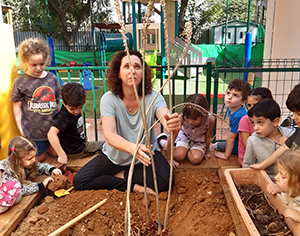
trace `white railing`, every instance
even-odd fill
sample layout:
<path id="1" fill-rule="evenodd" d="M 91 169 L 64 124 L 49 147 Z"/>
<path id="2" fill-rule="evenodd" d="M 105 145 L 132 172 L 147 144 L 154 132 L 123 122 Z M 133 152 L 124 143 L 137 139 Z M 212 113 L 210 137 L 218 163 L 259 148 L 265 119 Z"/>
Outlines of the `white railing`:
<path id="1" fill-rule="evenodd" d="M 175 40 L 170 40 L 169 42 L 170 52 L 170 64 L 172 65 L 176 65 L 180 58 L 186 45 L 186 42 L 181 39 L 177 37 Z M 202 51 L 197 49 L 191 44 L 189 48 L 188 52 L 182 63 L 184 65 L 189 65 L 202 64 L 203 62 L 203 55 Z M 194 68 L 187 68 L 187 76 L 188 78 L 195 77 L 196 75 L 196 69 Z M 184 68 L 179 68 L 180 73 L 184 73 Z M 203 71 L 201 67 L 198 72 L 202 74 Z"/>

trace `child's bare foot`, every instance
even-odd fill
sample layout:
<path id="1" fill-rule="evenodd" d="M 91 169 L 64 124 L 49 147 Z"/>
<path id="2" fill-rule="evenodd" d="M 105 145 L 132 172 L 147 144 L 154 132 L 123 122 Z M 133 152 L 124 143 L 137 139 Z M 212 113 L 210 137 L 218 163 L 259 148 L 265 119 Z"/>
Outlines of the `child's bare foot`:
<path id="1" fill-rule="evenodd" d="M 137 192 L 144 193 L 144 187 L 137 184 L 135 184 L 133 190 L 133 192 Z M 146 192 L 149 194 L 155 195 L 155 191 L 150 188 L 146 187 Z"/>
<path id="2" fill-rule="evenodd" d="M 212 156 L 212 154 L 210 153 L 206 153 L 205 155 L 205 159 L 207 159 L 207 160 L 211 158 Z"/>
<path id="3" fill-rule="evenodd" d="M 215 151 L 214 156 L 221 159 L 227 160 L 226 156 L 225 158 L 225 153 L 221 152 L 216 152 Z"/>
<path id="4" fill-rule="evenodd" d="M 214 151 L 215 149 L 215 145 L 212 143 L 210 143 L 209 150 Z"/>
<path id="5" fill-rule="evenodd" d="M 124 175 L 125 171 L 121 171 L 117 173 L 113 176 L 119 178 L 124 179 Z"/>

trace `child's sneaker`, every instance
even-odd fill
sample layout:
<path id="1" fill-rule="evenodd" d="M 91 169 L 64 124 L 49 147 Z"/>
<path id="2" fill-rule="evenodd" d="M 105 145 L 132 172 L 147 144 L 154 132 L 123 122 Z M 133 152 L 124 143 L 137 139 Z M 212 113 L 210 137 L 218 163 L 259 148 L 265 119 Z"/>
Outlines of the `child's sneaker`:
<path id="1" fill-rule="evenodd" d="M 157 141 L 160 149 L 165 149 L 164 146 L 164 145 L 167 141 L 167 135 L 164 133 L 162 133 L 157 136 Z"/>

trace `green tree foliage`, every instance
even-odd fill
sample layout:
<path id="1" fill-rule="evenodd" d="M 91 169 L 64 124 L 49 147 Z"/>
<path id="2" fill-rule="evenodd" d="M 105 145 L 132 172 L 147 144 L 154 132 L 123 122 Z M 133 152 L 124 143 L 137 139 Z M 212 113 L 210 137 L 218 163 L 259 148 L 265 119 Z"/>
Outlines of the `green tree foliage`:
<path id="1" fill-rule="evenodd" d="M 86 0 L 88 1 L 80 0 L 48 0 L 48 2 L 50 29 L 48 29 L 46 5 L 46 0 L 3 0 L 3 4 L 8 5 L 12 7 L 13 21 L 14 30 L 23 31 L 35 31 L 45 35 L 49 35 L 55 38 L 62 37 L 66 44 L 70 46 L 73 38 L 82 25 L 82 23 L 86 23 L 86 25 L 90 25 L 90 19 L 91 15 L 90 6 L 90 1 L 92 1 L 92 13 L 94 22 L 101 22 L 109 20 L 109 14 L 111 13 L 109 0 Z"/>
<path id="2" fill-rule="evenodd" d="M 196 0 L 189 0 L 189 3 L 188 3 L 184 21 L 188 21 L 186 20 L 192 21 L 193 25 L 193 37 L 192 41 L 195 43 L 199 38 L 203 30 L 203 29 L 208 28 L 214 25 L 218 20 L 219 14 L 221 14 L 222 10 L 220 5 L 218 2 L 216 3 L 212 1 L 204 1 L 200 3 Z"/>
<path id="3" fill-rule="evenodd" d="M 229 21 L 234 20 L 239 20 L 247 22 L 248 14 L 248 8 L 249 0 L 229 0 L 228 15 L 228 19 Z M 218 0 L 218 4 L 220 7 L 220 11 L 218 16 L 216 19 L 216 23 L 220 23 L 225 22 L 226 18 L 227 1 L 223 0 Z M 252 0 L 251 3 L 250 22 L 254 22 L 256 18 L 256 14 L 255 16 L 256 10 L 256 0 Z"/>
<path id="4" fill-rule="evenodd" d="M 179 33 L 181 33 L 183 28 L 180 27 L 188 20 L 192 21 L 193 25 L 193 42 L 197 42 L 201 35 L 204 29 L 206 29 L 220 23 L 224 23 L 226 20 L 227 0 L 182 0 L 180 5 L 179 22 Z M 235 20 L 239 20 L 247 22 L 248 14 L 248 6 L 249 0 L 229 0 L 228 17 L 228 21 Z M 251 5 L 250 21 L 255 23 L 256 17 L 256 10 L 257 12 L 256 4 L 257 0 L 252 0 Z M 184 18 L 180 18 L 182 12 L 184 12 L 183 17 Z"/>

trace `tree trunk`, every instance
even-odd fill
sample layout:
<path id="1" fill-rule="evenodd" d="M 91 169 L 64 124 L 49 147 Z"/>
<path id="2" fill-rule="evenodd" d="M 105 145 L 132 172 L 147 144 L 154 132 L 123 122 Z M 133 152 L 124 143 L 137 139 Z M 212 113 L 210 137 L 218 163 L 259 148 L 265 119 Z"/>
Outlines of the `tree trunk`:
<path id="1" fill-rule="evenodd" d="M 185 14 L 186 10 L 189 0 L 181 0 L 180 13 L 179 11 L 178 22 L 178 27 L 179 29 L 178 28 L 179 37 L 181 35 L 184 29 L 184 21 L 183 21 Z"/>
<path id="2" fill-rule="evenodd" d="M 61 5 L 57 6 L 53 0 L 48 0 L 51 5 L 55 11 L 56 11 L 60 21 L 61 25 L 61 34 L 65 42 L 71 49 L 73 45 L 73 38 L 75 34 L 76 34 L 80 27 L 80 25 L 85 15 L 89 13 L 90 8 L 88 7 L 82 7 L 80 14 L 77 17 L 75 26 L 72 27 L 71 30 L 68 30 L 68 24 L 67 26 L 66 16 L 67 12 L 74 2 L 74 0 L 69 0 L 65 6 L 63 8 Z M 95 0 L 93 0 L 94 3 Z"/>

